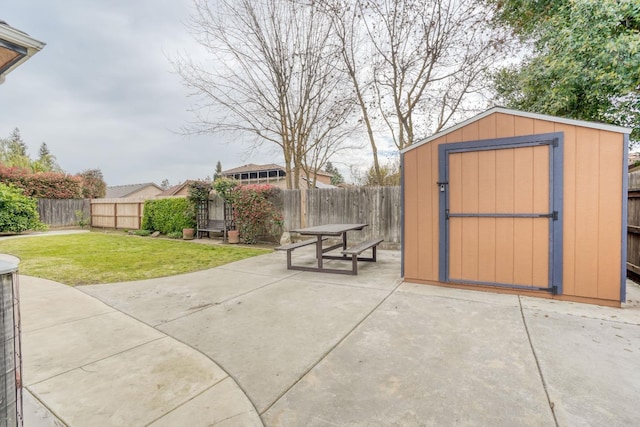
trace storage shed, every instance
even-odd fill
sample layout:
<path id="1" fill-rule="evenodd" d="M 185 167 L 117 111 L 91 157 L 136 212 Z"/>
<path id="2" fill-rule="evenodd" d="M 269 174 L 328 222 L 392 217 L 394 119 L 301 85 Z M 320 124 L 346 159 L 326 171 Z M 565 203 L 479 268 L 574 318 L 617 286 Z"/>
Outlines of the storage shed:
<path id="1" fill-rule="evenodd" d="M 403 178 L 403 249 L 402 268 L 404 280 L 408 282 L 488 290 L 614 306 L 619 306 L 625 299 L 626 259 L 627 161 L 630 129 L 603 124 L 566 119 L 496 107 L 402 150 Z"/>

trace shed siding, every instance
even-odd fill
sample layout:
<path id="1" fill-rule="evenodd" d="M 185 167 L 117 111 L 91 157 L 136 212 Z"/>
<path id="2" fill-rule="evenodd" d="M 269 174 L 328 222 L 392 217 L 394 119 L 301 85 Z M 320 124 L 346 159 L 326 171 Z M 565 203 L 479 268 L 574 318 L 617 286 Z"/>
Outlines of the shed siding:
<path id="1" fill-rule="evenodd" d="M 620 133 L 497 112 L 464 126 L 404 154 L 405 182 L 405 279 L 427 282 L 437 282 L 439 273 L 438 230 L 438 148 L 439 144 L 557 132 L 564 133 L 563 270 L 563 297 L 572 296 L 579 300 L 592 299 L 620 301 L 622 204 L 621 195 L 623 171 L 624 135 Z M 509 227 L 516 227 L 515 220 L 497 222 L 493 219 L 475 219 L 451 230 L 450 250 L 459 252 L 463 258 L 479 260 L 450 266 L 451 278 L 471 274 L 489 282 L 515 282 L 514 269 L 506 266 L 517 265 L 517 258 L 534 256 L 533 265 L 542 265 L 535 254 L 541 254 L 540 246 L 548 247 L 545 232 L 536 221 L 517 222 L 517 233 L 534 237 L 531 248 L 511 243 L 499 244 L 501 227 L 506 236 Z M 495 191 L 496 207 L 518 211 L 538 210 L 547 200 L 543 194 L 529 194 L 529 190 L 509 192 L 508 181 L 500 177 L 512 172 L 526 180 L 532 173 L 535 181 L 545 171 L 539 171 L 513 150 L 499 150 L 494 152 L 478 153 L 477 163 L 452 160 L 450 172 L 460 174 L 462 186 L 472 189 L 486 180 L 495 179 L 496 187 L 485 191 Z M 464 209 L 486 209 L 477 198 L 463 196 L 458 200 L 449 201 Z M 492 251 L 505 262 L 494 266 L 483 261 L 483 253 Z M 534 153 L 534 164 L 548 163 L 548 154 L 541 150 Z M 533 268 L 533 283 L 539 282 L 549 272 Z M 498 227 L 496 237 L 492 239 L 494 228 Z M 511 172 L 505 165 L 513 165 Z"/>

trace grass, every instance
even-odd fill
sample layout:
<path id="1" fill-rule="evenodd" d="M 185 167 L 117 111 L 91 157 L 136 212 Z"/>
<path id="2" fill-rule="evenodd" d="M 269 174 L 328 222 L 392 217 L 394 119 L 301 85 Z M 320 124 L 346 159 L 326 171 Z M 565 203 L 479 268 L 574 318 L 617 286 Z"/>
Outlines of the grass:
<path id="1" fill-rule="evenodd" d="M 92 232 L 80 234 L 30 237 L 26 238 L 0 240 L 0 253 L 7 253 L 20 258 L 19 273 L 52 280 L 72 286 L 138 280 L 180 274 L 214 267 L 269 252 L 263 249 L 199 244 L 188 242 L 113 234 Z"/>

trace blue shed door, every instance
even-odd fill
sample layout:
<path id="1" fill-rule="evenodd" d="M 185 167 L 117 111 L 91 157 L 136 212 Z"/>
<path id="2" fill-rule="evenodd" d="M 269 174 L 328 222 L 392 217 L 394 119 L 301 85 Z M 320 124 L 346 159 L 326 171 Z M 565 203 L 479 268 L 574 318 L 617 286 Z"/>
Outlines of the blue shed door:
<path id="1" fill-rule="evenodd" d="M 547 134 L 521 137 L 448 144 L 439 146 L 440 229 L 441 236 L 440 253 L 440 280 L 444 282 L 484 285 L 547 291 L 561 294 L 562 261 L 562 134 Z"/>

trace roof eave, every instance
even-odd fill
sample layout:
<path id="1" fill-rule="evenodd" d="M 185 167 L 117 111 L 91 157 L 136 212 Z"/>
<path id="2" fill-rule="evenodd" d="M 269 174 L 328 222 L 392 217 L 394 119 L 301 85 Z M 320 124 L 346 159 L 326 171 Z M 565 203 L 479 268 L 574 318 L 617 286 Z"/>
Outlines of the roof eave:
<path id="1" fill-rule="evenodd" d="M 533 113 L 501 107 L 493 107 L 475 116 L 413 144 L 400 151 L 403 154 L 430 142 L 445 135 L 453 132 L 471 123 L 482 119 L 494 113 L 500 113 L 541 120 L 552 121 L 565 124 L 585 127 L 626 134 L 630 134 L 633 129 L 613 125 L 566 118 L 536 113 Z"/>
<path id="2" fill-rule="evenodd" d="M 23 48 L 27 50 L 26 54 L 10 64 L 10 66 L 0 72 L 0 78 L 1 78 L 9 73 L 26 61 L 45 46 L 45 43 L 31 37 L 25 33 L 18 30 L 8 25 L 0 24 L 0 39 Z"/>

